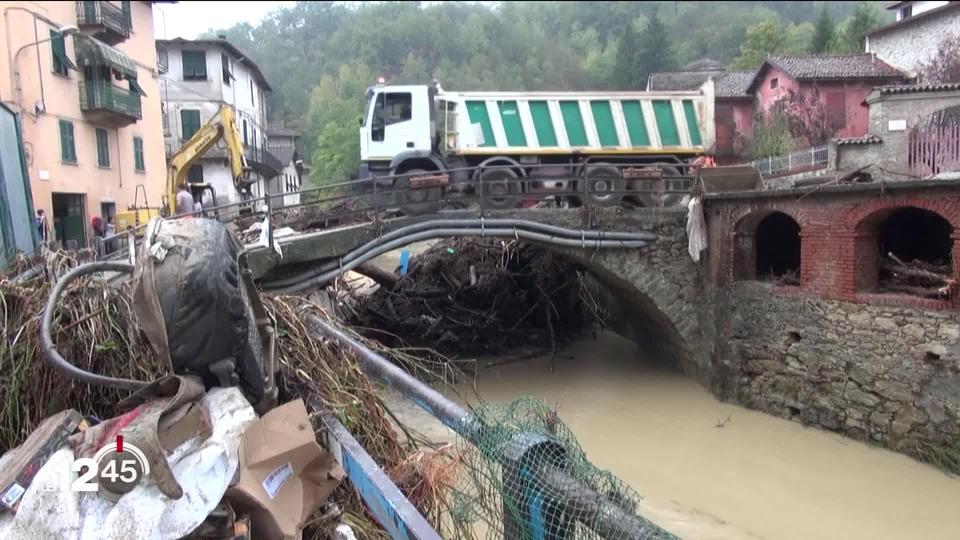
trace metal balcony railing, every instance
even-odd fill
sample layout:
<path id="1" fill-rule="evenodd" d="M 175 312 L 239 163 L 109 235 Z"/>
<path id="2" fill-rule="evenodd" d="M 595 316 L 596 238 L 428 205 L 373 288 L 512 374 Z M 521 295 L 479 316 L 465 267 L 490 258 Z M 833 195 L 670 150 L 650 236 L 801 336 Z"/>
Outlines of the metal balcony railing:
<path id="1" fill-rule="evenodd" d="M 141 102 L 140 95 L 129 90 L 117 87 L 105 81 L 81 81 L 79 85 L 80 91 L 80 106 L 82 111 L 108 111 L 139 120 L 142 116 Z"/>
<path id="2" fill-rule="evenodd" d="M 76 2 L 77 26 L 100 26 L 106 31 L 114 34 L 122 40 L 129 37 L 131 29 L 131 22 L 128 14 L 124 12 L 122 8 L 108 1 L 96 0 L 84 0 Z"/>

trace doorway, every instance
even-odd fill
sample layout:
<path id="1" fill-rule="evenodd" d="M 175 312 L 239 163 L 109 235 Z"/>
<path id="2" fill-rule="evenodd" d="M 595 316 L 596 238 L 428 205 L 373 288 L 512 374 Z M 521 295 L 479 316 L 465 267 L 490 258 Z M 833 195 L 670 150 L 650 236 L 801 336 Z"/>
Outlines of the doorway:
<path id="1" fill-rule="evenodd" d="M 70 247 L 70 240 L 76 241 L 76 248 L 86 247 L 84 207 L 85 195 L 81 194 L 52 193 L 53 219 L 55 239 L 61 242 L 64 248 Z"/>

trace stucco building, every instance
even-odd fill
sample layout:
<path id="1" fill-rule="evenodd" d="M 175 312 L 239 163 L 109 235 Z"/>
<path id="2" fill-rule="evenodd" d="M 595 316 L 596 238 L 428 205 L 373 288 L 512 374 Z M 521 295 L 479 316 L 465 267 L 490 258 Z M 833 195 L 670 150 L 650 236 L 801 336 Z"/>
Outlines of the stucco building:
<path id="1" fill-rule="evenodd" d="M 92 234 L 90 224 L 93 216 L 109 217 L 135 203 L 135 194 L 140 191 L 139 205 L 160 206 L 165 178 L 165 169 L 151 2 L 78 1 L 74 2 L 0 2 L 3 14 L 0 50 L 0 100 L 17 114 L 22 130 L 25 161 L 35 207 L 44 210 L 49 219 L 51 238 L 80 246 L 87 245 Z"/>

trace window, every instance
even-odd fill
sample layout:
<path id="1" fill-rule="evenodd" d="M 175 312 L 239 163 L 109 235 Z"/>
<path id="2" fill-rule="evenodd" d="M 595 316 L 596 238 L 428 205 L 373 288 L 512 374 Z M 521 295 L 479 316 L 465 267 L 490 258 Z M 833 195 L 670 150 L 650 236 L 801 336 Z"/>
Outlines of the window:
<path id="1" fill-rule="evenodd" d="M 183 80 L 207 80 L 206 61 L 206 56 L 205 51 L 192 51 L 182 50 Z"/>
<path id="2" fill-rule="evenodd" d="M 106 129 L 96 128 L 95 132 L 97 152 L 97 163 L 99 167 L 109 167 L 110 165 L 108 134 Z"/>
<path id="3" fill-rule="evenodd" d="M 64 76 L 68 76 L 68 64 L 66 58 L 66 53 L 64 36 L 60 33 L 54 30 L 50 30 L 52 55 L 52 64 L 54 73 Z"/>
<path id="4" fill-rule="evenodd" d="M 846 125 L 846 110 L 845 105 L 846 103 L 845 94 L 842 90 L 838 92 L 826 92 L 825 99 L 825 104 L 827 113 L 835 123 L 835 125 L 842 127 Z"/>
<path id="5" fill-rule="evenodd" d="M 134 159 L 134 166 L 136 171 L 145 171 L 145 165 L 143 145 L 143 137 L 135 136 L 133 137 Z"/>
<path id="6" fill-rule="evenodd" d="M 900 20 L 908 18 L 912 16 L 912 5 L 908 5 L 903 7 L 900 9 L 900 16 L 898 20 Z"/>
<path id="7" fill-rule="evenodd" d="M 254 88 L 252 77 L 250 80 L 250 89 L 251 105 L 255 105 L 255 101 Z"/>
<path id="8" fill-rule="evenodd" d="M 132 30 L 132 23 L 131 8 L 129 0 L 121 0 L 121 9 L 123 17 L 124 22 L 128 30 Z"/>
<path id="9" fill-rule="evenodd" d="M 245 118 L 243 121 L 243 132 L 242 130 L 243 136 L 243 142 L 244 146 L 248 146 L 248 139 L 247 122 Z"/>
<path id="10" fill-rule="evenodd" d="M 770 81 L 769 85 L 770 89 L 774 89 L 778 88 L 778 82 L 779 84 L 778 78 L 772 78 Z"/>
<path id="11" fill-rule="evenodd" d="M 221 54 L 222 79 L 223 83 L 229 86 L 232 75 L 230 71 L 229 59 L 226 54 Z"/>
<path id="12" fill-rule="evenodd" d="M 182 140 L 188 140 L 200 129 L 200 114 L 199 110 L 195 110 L 181 109 L 181 118 Z"/>
<path id="13" fill-rule="evenodd" d="M 385 133 L 384 127 L 412 119 L 412 113 L 411 109 L 412 101 L 412 94 L 408 93 L 382 93 L 377 96 L 371 129 L 373 141 L 383 141 Z"/>
<path id="14" fill-rule="evenodd" d="M 188 182 L 193 183 L 202 183 L 204 180 L 203 169 L 202 165 L 194 165 L 189 168 L 187 178 Z"/>
<path id="15" fill-rule="evenodd" d="M 167 49 L 157 49 L 157 65 L 158 69 L 161 73 L 165 73 L 168 69 L 169 61 L 169 57 Z"/>
<path id="16" fill-rule="evenodd" d="M 72 122 L 64 120 L 59 120 L 59 128 L 61 152 L 61 161 L 65 163 L 76 163 L 77 159 L 75 147 L 74 131 L 74 127 Z"/>

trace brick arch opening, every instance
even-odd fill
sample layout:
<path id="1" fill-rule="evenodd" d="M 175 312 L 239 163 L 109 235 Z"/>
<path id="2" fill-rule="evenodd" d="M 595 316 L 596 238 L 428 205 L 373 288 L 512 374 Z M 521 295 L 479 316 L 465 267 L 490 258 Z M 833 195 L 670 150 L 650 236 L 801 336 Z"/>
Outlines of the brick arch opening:
<path id="1" fill-rule="evenodd" d="M 934 210 L 912 206 L 895 206 L 877 210 L 863 218 L 856 227 L 857 236 L 855 277 L 857 291 L 898 293 L 931 298 L 946 298 L 950 291 L 940 290 L 945 284 L 946 280 L 955 278 L 953 226 L 947 218 Z"/>
<path id="2" fill-rule="evenodd" d="M 775 280 L 785 284 L 799 284 L 799 279 L 801 264 L 801 226 L 795 218 L 784 212 L 777 210 L 759 210 L 746 215 L 738 221 L 734 231 L 735 237 L 733 260 L 733 279 L 738 280 L 752 280 L 756 279 Z"/>

